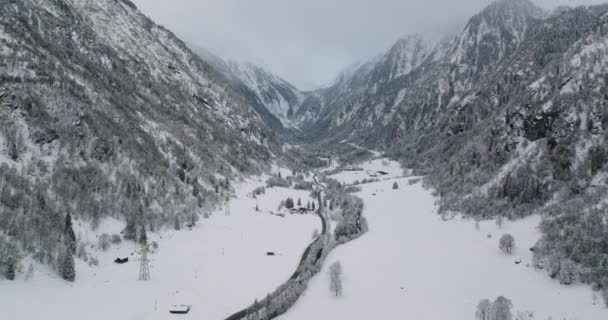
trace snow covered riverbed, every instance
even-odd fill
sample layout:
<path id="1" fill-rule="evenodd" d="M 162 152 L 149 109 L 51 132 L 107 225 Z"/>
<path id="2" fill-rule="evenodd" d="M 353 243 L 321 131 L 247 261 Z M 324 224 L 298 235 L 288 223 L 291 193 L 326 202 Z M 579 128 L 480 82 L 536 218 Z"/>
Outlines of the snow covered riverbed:
<path id="1" fill-rule="evenodd" d="M 237 198 L 230 201 L 230 209 L 217 212 L 209 219 L 201 219 L 199 225 L 192 230 L 162 232 L 162 240 L 159 234 L 149 234 L 150 241 L 158 241 L 160 246 L 157 253 L 150 255 L 152 280 L 148 282 L 138 281 L 139 262 L 136 256 L 129 256 L 134 249 L 134 245 L 125 242 L 120 246 L 98 254 L 100 267 L 89 267 L 78 259 L 77 266 L 77 281 L 71 285 L 50 275 L 38 265 L 34 278 L 27 282 L 21 277 L 14 282 L 0 281 L 0 308 L 4 318 L 13 320 L 56 319 L 72 320 L 77 319 L 105 320 L 110 319 L 222 319 L 250 304 L 257 298 L 262 298 L 289 278 L 295 269 L 304 249 L 311 241 L 313 230 L 321 228 L 321 223 L 316 215 L 287 215 L 283 217 L 269 214 L 270 210 L 276 213 L 279 202 L 288 196 L 308 202 L 309 192 L 280 188 L 267 189 L 265 194 L 253 199 L 249 194 L 255 187 L 263 185 L 263 180 L 242 183 L 237 192 Z M 170 315 L 168 311 L 171 304 L 192 305 L 189 315 Z M 124 224 L 108 221 L 101 226 L 109 232 L 118 232 Z M 131 261 L 123 265 L 113 264 L 114 258 L 128 255 Z M 276 256 L 267 256 L 267 251 L 275 252 Z M 261 212 L 254 211 L 257 204 Z"/>
<path id="2" fill-rule="evenodd" d="M 540 235 L 536 228 L 540 217 L 533 217 L 515 222 L 505 222 L 501 230 L 492 222 L 482 222 L 478 231 L 472 221 L 459 219 L 444 221 L 436 214 L 433 196 L 419 184 L 409 186 L 407 177 L 361 185 L 362 190 L 358 195 L 365 200 L 365 214 L 369 223 L 369 232 L 360 238 L 337 248 L 330 254 L 322 272 L 310 282 L 308 290 L 293 308 L 280 319 L 289 320 L 328 319 L 420 319 L 439 320 L 452 319 L 461 320 L 474 319 L 476 306 L 482 298 L 494 299 L 501 294 L 507 297 L 514 303 L 513 311 L 533 311 L 534 319 L 547 320 L 551 315 L 553 320 L 572 319 L 585 320 L 608 319 L 608 310 L 602 306 L 601 297 L 594 306 L 591 289 L 583 286 L 562 286 L 542 272 L 528 266 L 531 262 L 530 248 Z M 342 261 L 344 296 L 336 299 L 330 295 L 328 268 L 336 260 Z M 510 233 L 515 237 L 516 249 L 511 257 L 498 251 L 498 238 L 504 233 Z M 361 172 L 343 172 L 334 177 L 348 183 L 360 178 Z M 363 165 L 364 170 L 378 170 L 377 162 Z M 387 172 L 392 172 L 396 163 L 387 165 Z M 400 189 L 393 190 L 392 185 L 397 180 Z M 522 264 L 514 264 L 521 257 Z"/>

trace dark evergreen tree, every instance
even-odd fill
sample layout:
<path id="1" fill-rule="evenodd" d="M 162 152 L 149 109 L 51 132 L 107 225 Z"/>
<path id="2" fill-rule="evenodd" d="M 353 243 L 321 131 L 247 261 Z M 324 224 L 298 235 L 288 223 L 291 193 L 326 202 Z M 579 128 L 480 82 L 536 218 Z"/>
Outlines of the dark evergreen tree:
<path id="1" fill-rule="evenodd" d="M 61 274 L 63 279 L 67 281 L 73 282 L 75 279 L 76 275 L 74 257 L 73 259 L 73 255 L 71 252 L 67 251 L 68 252 L 65 252 L 61 267 Z"/>
<path id="2" fill-rule="evenodd" d="M 65 225 L 64 234 L 65 244 L 71 254 L 74 254 L 76 250 L 76 238 L 75 233 L 73 229 L 73 225 L 72 220 L 70 213 L 67 213 L 66 217 L 65 218 Z"/>
<path id="3" fill-rule="evenodd" d="M 127 218 L 127 224 L 125 230 L 124 228 L 123 238 L 127 240 L 130 240 L 135 241 L 137 238 L 137 226 L 134 218 Z"/>
<path id="4" fill-rule="evenodd" d="M 294 208 L 294 202 L 292 198 L 287 198 L 285 202 L 285 206 L 287 209 L 291 209 Z"/>
<path id="5" fill-rule="evenodd" d="M 6 271 L 5 275 L 7 280 L 14 280 L 15 278 L 15 259 L 11 258 L 9 258 L 7 262 Z"/>

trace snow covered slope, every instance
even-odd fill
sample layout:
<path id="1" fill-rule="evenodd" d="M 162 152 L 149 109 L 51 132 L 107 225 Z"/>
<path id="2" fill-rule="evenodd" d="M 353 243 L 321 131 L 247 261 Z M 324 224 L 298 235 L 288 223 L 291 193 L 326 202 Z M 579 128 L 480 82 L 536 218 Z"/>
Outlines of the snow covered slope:
<path id="1" fill-rule="evenodd" d="M 32 278 L 26 281 L 21 273 L 15 281 L 0 281 L 0 298 L 4 317 L 15 320 L 43 318 L 73 320 L 85 318 L 93 320 L 122 319 L 140 320 L 159 319 L 222 319 L 275 289 L 291 276 L 299 262 L 302 253 L 312 240 L 313 231 L 321 229 L 321 222 L 316 215 L 287 215 L 283 217 L 276 215 L 278 203 L 287 197 L 300 198 L 305 202 L 315 200 L 309 198 L 309 192 L 282 188 L 267 188 L 265 193 L 252 198 L 252 190 L 264 184 L 264 176 L 238 185 L 228 207 L 215 210 L 208 219 L 203 219 L 191 230 L 163 230 L 158 233 L 149 233 L 149 242 L 158 242 L 158 249 L 149 255 L 151 281 L 138 281 L 139 263 L 138 246 L 130 242 L 114 245 L 107 251 L 97 250 L 92 252 L 99 260 L 99 266 L 90 267 L 79 259 L 76 283 L 69 283 L 57 278 L 46 266 L 36 264 Z M 121 230 L 122 222 L 113 220 L 104 220 L 97 233 L 115 233 Z M 189 315 L 172 316 L 168 313 L 172 304 L 184 304 L 192 306 Z M 129 263 L 120 265 L 113 262 L 116 257 L 129 257 Z M 268 256 L 266 252 L 274 252 L 276 256 Z M 89 239 L 96 243 L 94 236 Z M 258 205 L 260 212 L 254 211 Z"/>
<path id="2" fill-rule="evenodd" d="M 305 95 L 293 86 L 278 76 L 260 67 L 248 62 L 241 63 L 232 60 L 229 64 L 234 75 L 240 79 L 249 88 L 254 91 L 269 111 L 282 120 L 285 125 L 290 126 L 291 121 L 298 109 Z"/>
<path id="3" fill-rule="evenodd" d="M 0 270 L 29 254 L 59 270 L 58 258 L 66 251 L 62 240 L 67 212 L 77 220 L 89 221 L 93 230 L 104 217 L 113 217 L 141 228 L 156 229 L 168 224 L 182 223 L 212 208 L 231 192 L 230 181 L 269 168 L 270 159 L 281 153 L 281 141 L 260 117 L 246 97 L 231 88 L 222 75 L 192 52 L 172 33 L 144 16 L 128 0 L 21 0 L 0 2 L 0 226 L 0 249 L 5 253 L 0 260 Z"/>
<path id="4" fill-rule="evenodd" d="M 196 45 L 190 45 L 201 58 L 209 63 L 225 77 L 234 89 L 243 93 L 256 108 L 264 120 L 276 130 L 281 130 L 281 127 L 294 128 L 298 125 L 294 122 L 296 113 L 308 93 L 304 93 L 300 91 L 292 85 L 277 75 L 259 66 L 249 62 L 243 62 L 232 60 L 225 60 L 207 50 Z M 278 119 L 280 122 L 280 126 L 275 125 Z"/>

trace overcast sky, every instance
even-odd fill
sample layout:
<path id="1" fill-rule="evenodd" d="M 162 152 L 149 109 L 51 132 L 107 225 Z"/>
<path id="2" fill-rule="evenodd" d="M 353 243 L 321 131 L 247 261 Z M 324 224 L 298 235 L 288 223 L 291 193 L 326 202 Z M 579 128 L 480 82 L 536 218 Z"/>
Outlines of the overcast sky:
<path id="1" fill-rule="evenodd" d="M 437 33 L 452 30 L 464 24 L 468 18 L 493 1 L 491 0 L 134 0 L 141 10 L 158 23 L 166 26 L 187 42 L 206 48 L 224 58 L 250 61 L 262 65 L 303 89 L 310 89 L 329 83 L 343 68 L 360 60 L 372 57 L 385 50 L 401 36 L 413 33 Z M 608 0 L 534 0 L 535 3 L 545 8 L 550 8 L 560 5 L 574 5 L 604 2 Z"/>

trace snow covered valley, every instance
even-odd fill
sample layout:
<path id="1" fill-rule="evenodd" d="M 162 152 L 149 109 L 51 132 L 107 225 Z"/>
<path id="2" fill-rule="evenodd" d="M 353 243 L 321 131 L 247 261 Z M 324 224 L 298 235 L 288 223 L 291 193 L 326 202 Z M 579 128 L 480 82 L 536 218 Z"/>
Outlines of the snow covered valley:
<path id="1" fill-rule="evenodd" d="M 254 199 L 250 194 L 253 189 L 264 184 L 265 178 L 244 183 L 237 189 L 236 198 L 231 200 L 229 210 L 219 210 L 208 219 L 202 219 L 193 230 L 165 231 L 161 235 L 149 233 L 149 241 L 156 241 L 160 244 L 156 254 L 149 254 L 151 282 L 138 281 L 139 264 L 138 255 L 130 256 L 135 248 L 134 244 L 126 242 L 98 255 L 100 266 L 91 268 L 77 258 L 77 280 L 72 284 L 57 278 L 39 264 L 31 281 L 20 278 L 15 281 L 0 281 L 0 304 L 6 319 L 89 319 L 93 320 L 122 319 L 135 320 L 142 319 L 172 319 L 167 309 L 174 304 L 192 305 L 190 313 L 184 316 L 174 315 L 178 319 L 222 319 L 261 298 L 287 280 L 296 268 L 303 250 L 311 241 L 314 230 L 321 228 L 321 222 L 316 215 L 270 215 L 271 210 L 275 212 L 280 201 L 289 196 L 307 201 L 310 192 L 281 188 L 267 188 L 266 193 Z M 106 221 L 100 228 L 104 232 L 118 232 L 124 225 L 117 222 Z M 129 257 L 130 261 L 122 266 L 113 262 L 116 257 Z M 267 256 L 267 252 L 274 252 L 276 256 Z M 260 212 L 254 211 L 257 204 Z"/>
<path id="2" fill-rule="evenodd" d="M 481 222 L 477 231 L 473 221 L 458 218 L 445 221 L 436 213 L 435 198 L 418 183 L 410 186 L 406 177 L 359 185 L 363 188 L 357 195 L 365 201 L 365 215 L 369 224 L 369 231 L 363 237 L 334 249 L 325 264 L 323 271 L 310 282 L 307 292 L 289 312 L 281 318 L 287 320 L 330 319 L 424 319 L 433 320 L 456 319 L 475 319 L 475 309 L 481 299 L 496 299 L 500 294 L 512 300 L 514 317 L 518 312 L 529 312 L 534 316 L 522 319 L 582 320 L 607 319 L 608 313 L 599 296 L 594 306 L 592 290 L 584 286 L 564 286 L 549 278 L 544 271 L 535 270 L 531 265 L 532 256 L 529 250 L 540 236 L 537 228 L 540 218 L 534 217 L 514 222 L 505 222 L 500 230 L 494 221 Z M 383 170 L 393 177 L 398 176 L 397 164 L 377 160 L 361 166 L 364 171 L 343 172 L 333 176 L 347 183 L 360 179 L 365 171 Z M 329 290 L 329 266 L 335 261 L 340 261 L 343 269 L 343 297 L 335 298 Z M 503 233 L 511 233 L 515 238 L 516 248 L 510 257 L 499 252 L 498 240 Z M 392 186 L 396 180 L 400 188 L 393 191 Z M 514 263 L 521 258 L 521 264 Z"/>
<path id="3" fill-rule="evenodd" d="M 595 304 L 592 291 L 586 286 L 564 286 L 531 266 L 531 248 L 538 237 L 539 217 L 504 223 L 500 229 L 493 221 L 480 222 L 478 229 L 473 221 L 459 218 L 444 220 L 436 213 L 435 198 L 413 177 L 406 177 L 397 163 L 384 160 L 376 160 L 359 165 L 354 171 L 343 171 L 332 176 L 348 185 L 369 177 L 378 181 L 359 185 L 362 190 L 355 194 L 364 200 L 369 231 L 361 237 L 334 249 L 330 254 L 321 272 L 311 280 L 307 289 L 295 306 L 280 318 L 288 320 L 329 319 L 473 319 L 478 302 L 485 297 L 492 300 L 501 294 L 512 300 L 514 313 L 525 312 L 527 316 L 520 319 L 586 320 L 605 319 L 608 314 L 599 297 Z M 42 319 L 50 315 L 57 319 L 222 319 L 264 297 L 286 281 L 294 271 L 306 246 L 311 243 L 313 231 L 321 229 L 321 222 L 314 214 L 276 216 L 278 203 L 288 197 L 301 198 L 303 202 L 311 201 L 310 192 L 275 187 L 254 198 L 250 192 L 264 183 L 266 176 L 240 184 L 228 208 L 218 210 L 208 219 L 203 219 L 194 229 L 150 234 L 150 240 L 159 242 L 159 249 L 151 255 L 151 282 L 137 281 L 139 263 L 134 244 L 126 242 L 99 253 L 100 266 L 92 268 L 77 259 L 78 280 L 72 284 L 56 278 L 38 264 L 34 277 L 27 282 L 21 274 L 16 281 L 0 281 L 0 299 L 3 311 L 11 319 Z M 343 297 L 334 297 L 329 290 L 329 265 L 339 260 L 343 268 Z M 505 232 L 516 237 L 513 255 L 505 255 L 498 250 L 498 240 Z M 167 308 L 174 304 L 192 305 L 188 315 L 170 315 Z M 103 232 L 119 232 L 122 224 L 107 219 L 100 228 Z M 131 262 L 123 265 L 113 264 L 113 258 L 128 256 Z M 392 189 L 395 181 L 400 188 Z"/>

